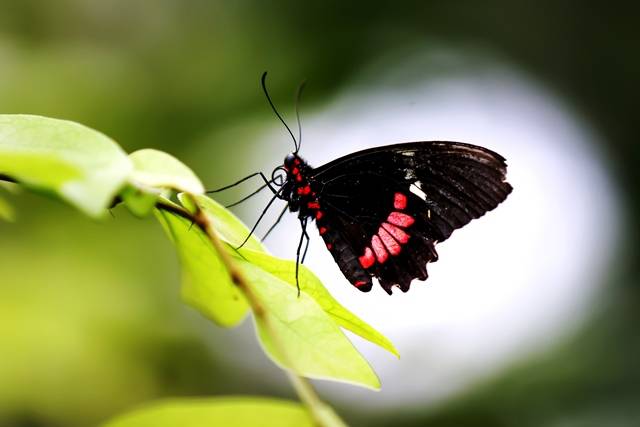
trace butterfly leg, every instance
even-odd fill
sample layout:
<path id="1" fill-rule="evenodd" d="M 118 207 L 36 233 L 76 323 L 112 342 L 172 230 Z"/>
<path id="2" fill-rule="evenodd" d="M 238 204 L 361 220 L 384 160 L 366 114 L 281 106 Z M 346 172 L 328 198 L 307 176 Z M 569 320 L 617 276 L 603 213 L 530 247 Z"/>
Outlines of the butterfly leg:
<path id="1" fill-rule="evenodd" d="M 279 223 L 288 209 L 288 205 L 285 205 L 275 222 L 269 229 L 262 238 L 262 241 L 264 241 L 275 228 Z"/>
<path id="2" fill-rule="evenodd" d="M 276 192 L 262 212 L 258 219 L 247 236 L 241 244 L 237 247 L 234 249 L 239 250 L 247 242 L 256 229 L 258 225 L 266 213 L 273 203 L 279 196 L 284 187 L 281 188 L 281 189 Z"/>
<path id="3" fill-rule="evenodd" d="M 300 264 L 304 264 L 305 259 L 308 251 L 310 242 L 310 238 L 308 234 L 305 229 L 304 231 L 303 229 L 303 234 L 306 239 L 306 243 L 301 260 Z"/>
<path id="4" fill-rule="evenodd" d="M 225 206 L 225 208 L 230 208 L 236 206 L 249 199 L 260 192 L 268 186 L 268 184 L 263 184 L 263 185 L 259 187 L 259 188 L 243 198 L 238 201 L 235 202 Z M 270 181 L 271 184 L 274 181 Z"/>
<path id="5" fill-rule="evenodd" d="M 302 231 L 297 249 L 296 256 L 296 266 L 295 271 L 296 285 L 298 294 L 298 298 L 300 296 L 299 275 L 300 255 L 302 246 L 305 236 L 309 237 L 306 232 L 307 218 L 300 218 L 300 222 L 302 229 Z"/>
<path id="6" fill-rule="evenodd" d="M 234 187 L 256 176 L 260 176 L 264 181 L 266 186 L 275 194 L 277 193 L 277 190 L 271 186 L 271 181 L 261 172 L 256 172 L 243 178 L 232 184 L 213 190 L 206 191 L 206 193 L 217 193 Z"/>

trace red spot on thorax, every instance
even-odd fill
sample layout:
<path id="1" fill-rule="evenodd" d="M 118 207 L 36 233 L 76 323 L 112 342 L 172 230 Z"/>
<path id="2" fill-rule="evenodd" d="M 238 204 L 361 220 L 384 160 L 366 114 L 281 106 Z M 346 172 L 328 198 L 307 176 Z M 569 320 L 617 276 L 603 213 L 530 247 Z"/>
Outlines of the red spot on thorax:
<path id="1" fill-rule="evenodd" d="M 326 233 L 327 229 L 327 228 L 322 226 L 320 227 L 319 228 L 319 234 L 322 235 Z"/>
<path id="2" fill-rule="evenodd" d="M 311 189 L 309 185 L 305 185 L 307 186 L 297 188 L 297 193 L 300 195 L 308 195 L 311 191 Z"/>
<path id="3" fill-rule="evenodd" d="M 398 212 L 393 212 L 388 216 L 387 221 L 392 224 L 401 227 L 406 228 L 412 225 L 416 221 L 412 217 L 406 214 Z"/>
<path id="4" fill-rule="evenodd" d="M 307 203 L 307 207 L 310 209 L 315 209 L 313 210 L 320 209 L 320 204 L 318 202 L 314 201 L 313 202 L 309 202 Z"/>
<path id="5" fill-rule="evenodd" d="M 377 261 L 382 264 L 386 261 L 388 257 L 388 253 L 383 243 L 378 235 L 374 235 L 371 240 L 372 247 L 376 257 Z"/>
<path id="6" fill-rule="evenodd" d="M 364 255 L 359 257 L 359 262 L 361 266 L 365 269 L 366 269 L 372 266 L 375 262 L 375 258 L 373 252 L 370 247 L 366 247 L 365 250 Z"/>
<path id="7" fill-rule="evenodd" d="M 302 176 L 298 174 L 299 175 L 295 175 L 295 178 L 297 182 L 301 182 L 302 180 Z"/>
<path id="8" fill-rule="evenodd" d="M 294 161 L 294 165 L 299 165 L 300 163 L 300 161 L 297 157 Z"/>
<path id="9" fill-rule="evenodd" d="M 404 244 L 408 242 L 410 236 L 406 233 L 400 228 L 394 225 L 384 222 L 382 225 L 383 228 L 393 236 L 395 240 L 402 244 Z"/>
<path id="10" fill-rule="evenodd" d="M 407 197 L 403 194 L 398 192 L 394 194 L 394 208 L 397 209 L 402 210 L 406 208 L 407 204 Z"/>
<path id="11" fill-rule="evenodd" d="M 299 174 L 299 169 L 296 167 L 295 166 L 292 170 L 292 174 L 297 175 Z"/>

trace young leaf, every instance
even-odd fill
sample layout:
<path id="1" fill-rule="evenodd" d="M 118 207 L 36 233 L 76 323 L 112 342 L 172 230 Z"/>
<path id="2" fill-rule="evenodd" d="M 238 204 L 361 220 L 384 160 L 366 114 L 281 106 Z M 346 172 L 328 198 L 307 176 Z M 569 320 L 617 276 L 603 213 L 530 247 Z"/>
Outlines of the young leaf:
<path id="1" fill-rule="evenodd" d="M 132 182 L 139 185 L 154 188 L 169 189 L 194 194 L 200 194 L 204 193 L 204 188 L 199 178 L 194 174 L 192 170 L 174 157 L 164 152 L 152 149 L 144 149 L 133 152 L 129 155 L 134 167 L 131 177 Z"/>
<path id="2" fill-rule="evenodd" d="M 299 281 L 301 290 L 314 299 L 331 317 L 338 325 L 387 350 L 399 358 L 399 353 L 390 340 L 340 304 L 327 290 L 314 273 L 304 266 L 299 265 Z M 296 288 L 295 273 L 295 261 L 285 260 L 272 256 L 266 253 L 242 249 L 241 253 L 244 258 L 287 283 L 292 287 Z"/>
<path id="3" fill-rule="evenodd" d="M 259 338 L 269 356 L 280 365 L 306 377 L 342 381 L 376 389 L 380 387 L 379 380 L 371 367 L 344 334 L 339 327 L 312 298 L 302 291 L 299 296 L 294 287 L 247 261 L 237 260 L 237 264 L 242 270 L 253 293 L 257 297 L 264 312 L 262 315 L 254 314 Z"/>
<path id="4" fill-rule="evenodd" d="M 389 351 L 399 357 L 398 351 L 386 337 L 349 311 L 333 298 L 320 281 L 310 270 L 300 265 L 299 276 L 301 289 L 314 299 L 340 326 Z M 207 196 L 196 196 L 197 202 L 202 210 L 209 215 L 216 229 L 224 240 L 228 242 L 234 247 L 239 245 L 246 237 L 249 231 L 245 225 L 229 211 Z M 252 236 L 240 251 L 241 256 L 292 286 L 296 287 L 295 276 L 295 262 L 280 259 L 269 255 L 256 237 Z M 188 202 L 188 197 L 179 197 L 183 203 Z"/>
<path id="5" fill-rule="evenodd" d="M 316 425 L 310 415 L 301 404 L 285 400 L 254 397 L 220 397 L 222 398 L 190 399 L 175 399 L 162 401 L 120 416 L 106 423 L 101 427 L 201 427 L 205 426 L 244 427 L 312 427 Z"/>
<path id="6" fill-rule="evenodd" d="M 26 186 L 55 194 L 92 217 L 104 216 L 107 208 L 127 178 L 132 168 L 131 162 L 122 149 L 114 142 L 103 134 L 89 128 L 73 122 L 29 115 L 0 115 L 0 172 L 15 179 Z"/>
<path id="7" fill-rule="evenodd" d="M 195 198 L 200 208 L 207 214 L 211 221 L 214 228 L 221 238 L 234 247 L 239 246 L 249 234 L 249 229 L 230 211 L 212 199 L 204 195 L 196 195 Z M 265 252 L 266 250 L 260 241 L 253 234 L 243 247 L 251 250 Z M 180 194 L 179 199 L 187 209 L 193 211 L 194 207 L 191 204 L 188 196 Z"/>
<path id="8" fill-rule="evenodd" d="M 208 238 L 197 226 L 193 226 L 188 220 L 168 212 L 162 211 L 156 211 L 156 216 L 174 244 L 178 252 L 182 267 L 182 297 L 185 302 L 199 310 L 200 312 L 220 326 L 228 327 L 235 326 L 244 318 L 249 308 L 244 297 L 237 287 L 233 284 L 225 267 L 214 250 Z"/>

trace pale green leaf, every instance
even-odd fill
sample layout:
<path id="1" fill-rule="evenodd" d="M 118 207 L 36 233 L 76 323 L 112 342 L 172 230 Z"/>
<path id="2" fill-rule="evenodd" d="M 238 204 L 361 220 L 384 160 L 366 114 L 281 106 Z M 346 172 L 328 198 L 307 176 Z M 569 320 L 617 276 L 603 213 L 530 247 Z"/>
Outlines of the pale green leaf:
<path id="1" fill-rule="evenodd" d="M 228 327 L 238 324 L 245 316 L 248 310 L 248 306 L 242 294 L 237 287 L 233 284 L 225 267 L 216 253 L 206 235 L 196 226 L 192 226 L 189 220 L 165 211 L 156 211 L 156 216 L 175 245 L 178 252 L 182 268 L 182 296 L 185 302 L 195 308 L 218 325 Z"/>
<path id="2" fill-rule="evenodd" d="M 316 276 L 308 269 L 301 265 L 299 272 L 300 287 L 319 304 L 340 326 L 385 349 L 399 357 L 398 351 L 387 338 L 348 310 L 332 297 Z M 197 201 L 203 211 L 207 213 L 211 219 L 217 232 L 234 247 L 238 246 L 247 235 L 249 231 L 245 225 L 229 211 L 211 199 L 205 196 L 196 196 Z M 243 257 L 282 280 L 295 287 L 295 262 L 274 257 L 267 253 L 263 246 L 253 235 L 240 251 Z M 189 197 L 181 197 L 183 204 Z M 257 246 L 258 250 L 254 250 Z"/>
<path id="3" fill-rule="evenodd" d="M 199 178 L 195 175 L 193 171 L 174 157 L 164 152 L 152 149 L 143 149 L 131 153 L 129 157 L 133 163 L 134 168 L 130 178 L 133 183 L 141 187 L 164 188 L 186 193 L 199 194 L 204 193 L 204 188 Z"/>
<path id="4" fill-rule="evenodd" d="M 315 274 L 303 265 L 299 265 L 299 280 L 301 290 L 313 298 L 332 319 L 342 327 L 379 346 L 399 357 L 399 353 L 390 340 L 340 304 L 325 288 Z M 287 283 L 292 287 L 296 288 L 295 273 L 295 261 L 281 259 L 262 252 L 243 249 L 241 253 L 244 258 Z"/>
<path id="5" fill-rule="evenodd" d="M 15 212 L 13 206 L 7 201 L 4 198 L 0 197 L 0 219 L 11 222 L 15 221 Z"/>
<path id="6" fill-rule="evenodd" d="M 239 246 L 249 234 L 249 229 L 230 211 L 215 201 L 208 197 L 203 195 L 194 196 L 201 209 L 207 214 L 211 221 L 214 228 L 221 238 L 234 247 Z M 256 237 L 252 235 L 243 247 L 257 251 L 265 251 L 264 247 Z M 178 197 L 187 209 L 193 210 L 188 195 L 180 194 Z"/>
<path id="7" fill-rule="evenodd" d="M 316 425 L 308 412 L 301 404 L 287 400 L 252 397 L 220 397 L 222 398 L 190 399 L 177 399 L 162 401 L 120 416 L 106 423 L 101 427 L 312 427 Z M 330 426 L 340 424 L 326 424 Z"/>
<path id="8" fill-rule="evenodd" d="M 264 312 L 262 315 L 254 314 L 260 340 L 269 356 L 280 365 L 306 377 L 342 381 L 376 389 L 380 387 L 379 380 L 369 364 L 355 348 L 336 323 L 310 296 L 303 292 L 299 295 L 294 287 L 247 261 L 237 260 L 237 264 L 242 270 L 253 293 L 257 298 Z"/>
<path id="9" fill-rule="evenodd" d="M 144 189 L 142 189 L 133 185 L 127 185 L 121 191 L 119 195 L 128 210 L 137 217 L 145 217 L 151 213 L 161 193 L 157 190 L 148 187 Z"/>
<path id="10" fill-rule="evenodd" d="M 98 217 L 103 216 L 115 196 L 126 180 L 132 168 L 131 162 L 122 149 L 114 142 L 103 134 L 84 126 L 73 122 L 37 116 L 23 115 L 0 115 L 0 173 L 10 176 L 26 186 L 55 194 L 91 216 Z"/>

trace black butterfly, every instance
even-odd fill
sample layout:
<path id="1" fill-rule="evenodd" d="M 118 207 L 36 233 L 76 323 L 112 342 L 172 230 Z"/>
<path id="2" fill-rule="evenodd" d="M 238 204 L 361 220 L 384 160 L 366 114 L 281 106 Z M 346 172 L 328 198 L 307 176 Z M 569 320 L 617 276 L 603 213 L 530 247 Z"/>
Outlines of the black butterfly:
<path id="1" fill-rule="evenodd" d="M 276 198 L 288 202 L 279 219 L 287 209 L 298 214 L 302 230 L 297 253 L 297 263 L 304 262 L 306 251 L 300 256 L 304 240 L 310 241 L 306 229 L 309 221 L 315 221 L 328 250 L 349 282 L 361 291 L 366 292 L 372 289 L 372 278 L 377 278 L 382 288 L 391 295 L 393 286 L 397 286 L 404 292 L 408 291 L 413 279 L 424 280 L 428 277 L 426 263 L 437 261 L 436 243 L 446 240 L 452 232 L 496 207 L 513 189 L 505 180 L 506 170 L 505 158 L 492 151 L 478 146 L 458 142 L 430 141 L 396 144 L 359 151 L 314 168 L 298 155 L 300 145 L 273 105 L 265 86 L 266 72 L 262 77 L 263 88 L 270 104 L 293 138 L 296 150 L 285 157 L 284 164 L 275 169 L 270 181 L 261 173 L 254 174 L 238 182 L 260 174 L 266 184 L 257 191 L 268 186 L 275 194 L 260 219 Z"/>

